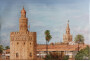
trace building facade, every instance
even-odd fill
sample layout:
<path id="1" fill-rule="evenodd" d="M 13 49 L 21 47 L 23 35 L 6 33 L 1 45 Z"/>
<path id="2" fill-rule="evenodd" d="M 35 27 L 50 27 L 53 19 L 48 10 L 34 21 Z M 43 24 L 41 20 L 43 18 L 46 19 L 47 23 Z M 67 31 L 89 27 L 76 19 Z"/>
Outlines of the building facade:
<path id="1" fill-rule="evenodd" d="M 21 10 L 21 17 L 19 19 L 19 32 L 11 32 L 10 35 L 10 59 L 17 60 L 30 60 L 34 59 L 32 60 L 36 59 L 36 51 L 37 47 L 36 49 L 37 44 L 36 39 L 36 32 L 30 32 L 28 29 L 28 19 L 26 17 L 26 12 L 24 8 Z"/>
<path id="2" fill-rule="evenodd" d="M 63 44 L 58 44 L 52 43 L 54 44 L 49 44 L 48 47 L 48 53 L 53 52 L 51 53 L 59 52 L 57 53 L 63 56 L 66 55 L 68 55 L 70 60 L 74 60 L 75 59 L 75 55 L 76 55 L 78 51 L 78 47 L 79 47 L 79 51 L 80 50 L 83 49 L 88 46 L 90 46 L 90 45 L 86 45 L 85 43 L 85 45 L 81 44 L 79 44 L 79 46 L 78 45 L 78 44 L 73 45 L 69 45 L 65 44 L 67 45 Z M 44 57 L 45 59 L 46 55 L 46 45 L 44 44 L 37 44 L 37 51 L 36 56 L 37 54 L 37 60 L 43 60 Z M 4 50 L 2 55 L 2 59 L 6 60 L 10 59 L 10 53 L 11 53 L 10 49 L 6 49 L 8 50 Z M 62 56 L 60 56 L 60 57 L 61 57 Z"/>
<path id="3" fill-rule="evenodd" d="M 66 34 L 63 35 L 63 43 L 68 43 L 72 41 L 72 35 L 70 33 L 69 23 L 69 19 L 67 25 L 66 30 Z"/>

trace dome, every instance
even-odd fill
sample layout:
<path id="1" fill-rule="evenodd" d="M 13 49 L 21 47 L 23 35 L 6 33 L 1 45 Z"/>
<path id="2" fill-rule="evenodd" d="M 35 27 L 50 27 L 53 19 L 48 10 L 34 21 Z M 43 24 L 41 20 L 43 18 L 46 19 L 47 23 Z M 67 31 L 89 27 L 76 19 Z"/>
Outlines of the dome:
<path id="1" fill-rule="evenodd" d="M 23 6 L 23 10 L 22 8 L 21 13 L 26 13 L 25 9 L 24 8 Z"/>

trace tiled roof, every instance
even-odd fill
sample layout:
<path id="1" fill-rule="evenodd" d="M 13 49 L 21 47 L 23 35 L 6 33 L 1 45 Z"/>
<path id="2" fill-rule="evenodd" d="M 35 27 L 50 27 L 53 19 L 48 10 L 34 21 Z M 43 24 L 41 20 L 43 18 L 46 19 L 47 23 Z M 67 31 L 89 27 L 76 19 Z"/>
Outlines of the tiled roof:
<path id="1" fill-rule="evenodd" d="M 10 49 L 7 49 L 4 51 L 9 52 L 10 52 Z"/>
<path id="2" fill-rule="evenodd" d="M 48 45 L 48 51 L 78 51 L 78 44 L 74 45 L 67 45 L 63 44 L 65 45 L 61 44 L 63 45 Z M 46 51 L 46 45 L 44 44 L 39 45 L 38 43 L 37 47 L 37 51 Z M 88 45 L 79 44 L 79 50 L 84 48 Z M 11 50 L 9 49 L 5 50 L 8 52 Z"/>
<path id="3" fill-rule="evenodd" d="M 78 51 L 78 44 L 74 45 L 48 45 L 48 51 Z M 37 45 L 37 51 L 46 51 L 46 45 Z M 86 45 L 80 44 L 79 45 L 79 49 L 82 49 L 86 47 Z"/>

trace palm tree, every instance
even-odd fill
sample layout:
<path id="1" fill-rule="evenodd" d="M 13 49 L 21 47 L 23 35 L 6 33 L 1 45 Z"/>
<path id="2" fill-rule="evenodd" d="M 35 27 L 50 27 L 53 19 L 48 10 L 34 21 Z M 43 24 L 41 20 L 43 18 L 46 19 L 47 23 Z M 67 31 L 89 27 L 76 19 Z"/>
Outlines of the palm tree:
<path id="1" fill-rule="evenodd" d="M 46 52 L 48 56 L 48 44 L 52 37 L 50 34 L 50 31 L 48 30 L 46 30 L 45 33 L 46 45 Z"/>

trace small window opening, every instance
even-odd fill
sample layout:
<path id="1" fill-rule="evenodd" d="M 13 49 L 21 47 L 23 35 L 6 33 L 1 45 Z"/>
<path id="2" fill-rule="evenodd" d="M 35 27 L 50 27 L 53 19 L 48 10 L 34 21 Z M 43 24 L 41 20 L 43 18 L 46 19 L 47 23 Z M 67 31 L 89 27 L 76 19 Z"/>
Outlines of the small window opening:
<path id="1" fill-rule="evenodd" d="M 30 57 L 32 57 L 32 53 L 30 53 Z"/>
<path id="2" fill-rule="evenodd" d="M 20 56 L 18 55 L 20 54 L 16 53 L 16 57 Z"/>

